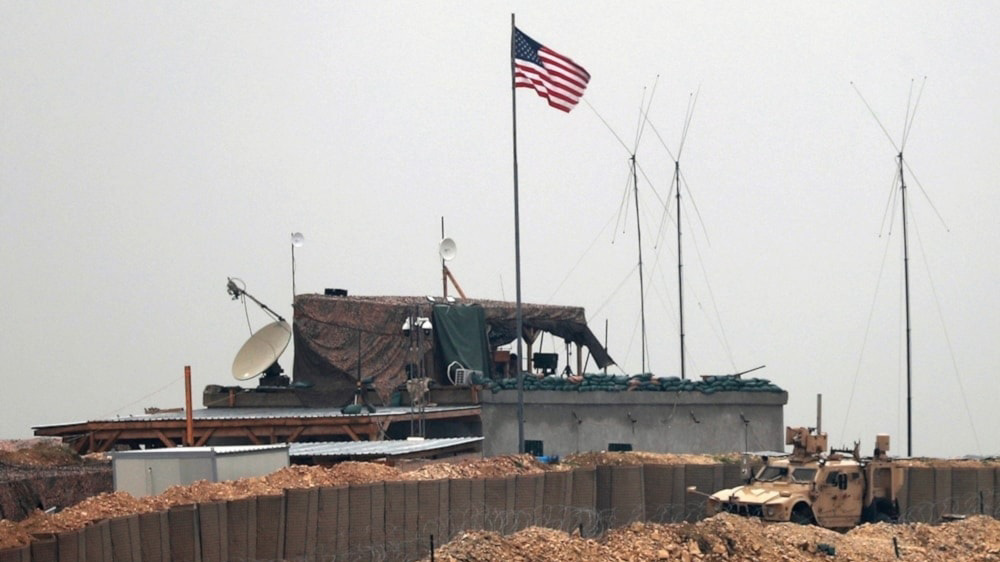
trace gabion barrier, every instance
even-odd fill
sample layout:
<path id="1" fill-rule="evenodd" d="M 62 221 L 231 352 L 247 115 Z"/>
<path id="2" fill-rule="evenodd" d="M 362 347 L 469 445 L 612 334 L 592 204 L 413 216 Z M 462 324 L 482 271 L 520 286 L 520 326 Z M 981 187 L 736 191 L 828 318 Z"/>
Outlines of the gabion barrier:
<path id="1" fill-rule="evenodd" d="M 0 551 L 0 562 L 211 562 L 229 560 L 403 561 L 428 556 L 432 544 L 441 545 L 464 532 L 481 529 L 507 534 L 533 525 L 578 532 L 583 536 L 597 536 L 608 529 L 639 521 L 664 522 L 696 521 L 704 515 L 704 497 L 685 493 L 692 484 L 705 491 L 740 485 L 740 467 L 731 464 L 602 466 L 498 478 L 383 482 L 338 487 L 286 490 L 285 494 L 173 507 L 166 511 L 102 520 L 79 530 L 39 536 L 28 546 Z M 1000 468 L 984 467 L 909 467 L 899 499 L 905 522 L 936 522 L 951 514 L 984 514 L 996 517 L 1000 508 Z"/>

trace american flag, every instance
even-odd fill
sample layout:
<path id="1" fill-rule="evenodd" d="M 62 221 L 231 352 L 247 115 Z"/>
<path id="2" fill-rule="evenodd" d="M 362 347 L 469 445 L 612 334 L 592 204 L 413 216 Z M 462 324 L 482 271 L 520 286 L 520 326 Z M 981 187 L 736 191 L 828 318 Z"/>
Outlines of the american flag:
<path id="1" fill-rule="evenodd" d="M 578 102 L 582 96 L 590 79 L 589 73 L 570 59 L 542 45 L 519 30 L 515 28 L 513 40 L 514 54 L 514 87 L 532 88 L 542 97 L 547 99 L 550 106 L 568 113 Z"/>

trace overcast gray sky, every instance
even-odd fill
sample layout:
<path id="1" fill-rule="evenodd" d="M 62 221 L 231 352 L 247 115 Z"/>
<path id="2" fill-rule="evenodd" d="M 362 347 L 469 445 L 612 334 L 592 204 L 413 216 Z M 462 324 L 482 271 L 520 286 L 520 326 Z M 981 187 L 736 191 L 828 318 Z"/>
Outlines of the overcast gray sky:
<path id="1" fill-rule="evenodd" d="M 905 452 L 900 204 L 892 196 L 896 151 L 851 85 L 853 80 L 899 147 L 907 112 L 927 76 L 907 145 L 911 248 L 914 452 L 920 455 L 1000 454 L 998 397 L 1000 274 L 996 152 L 1000 142 L 1000 45 L 998 4 L 987 2 L 626 2 L 182 2 L 0 2 L 0 244 L 3 380 L 0 396 L 0 437 L 28 437 L 32 425 L 85 420 L 183 404 L 183 366 L 192 365 L 196 386 L 231 383 L 231 360 L 249 332 L 242 307 L 225 295 L 226 276 L 243 278 L 251 294 L 291 317 L 290 232 L 302 231 L 307 243 L 296 251 L 298 292 L 342 286 L 354 294 L 438 294 L 440 217 L 459 248 L 451 269 L 469 296 L 514 299 L 514 279 L 509 41 L 511 12 L 524 32 L 582 64 L 593 75 L 583 103 L 568 115 L 552 109 L 528 89 L 517 91 L 524 301 L 583 306 L 600 338 L 608 321 L 610 353 L 627 373 L 640 371 L 634 208 L 618 213 L 627 189 L 628 153 L 601 120 L 632 147 L 641 103 L 652 98 L 648 118 L 675 155 L 691 92 L 701 91 L 682 153 L 686 318 L 689 375 L 722 374 L 767 365 L 755 374 L 788 389 L 787 425 L 813 424 L 817 392 L 824 395 L 824 425 L 837 445 L 890 432 L 896 454 Z M 650 371 L 666 377 L 679 373 L 674 225 L 657 237 L 674 163 L 650 127 L 637 146 L 645 264 Z M 258 308 L 249 310 L 254 329 L 268 321 Z"/>

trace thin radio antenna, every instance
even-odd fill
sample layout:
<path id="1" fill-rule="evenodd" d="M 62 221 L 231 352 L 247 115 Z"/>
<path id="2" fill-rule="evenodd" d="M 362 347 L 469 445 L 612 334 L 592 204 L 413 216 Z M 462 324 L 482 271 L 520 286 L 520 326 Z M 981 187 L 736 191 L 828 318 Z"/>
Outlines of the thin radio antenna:
<path id="1" fill-rule="evenodd" d="M 681 379 L 686 379 L 686 359 L 684 314 L 682 220 L 681 189 L 682 178 L 680 168 L 680 159 L 689 129 L 698 95 L 697 92 L 689 95 L 687 108 L 678 146 L 676 157 L 653 126 L 654 132 L 661 144 L 670 156 L 674 163 L 674 173 L 672 178 L 670 194 L 676 198 L 676 214 L 677 268 L 678 292 L 678 318 L 680 357 L 680 369 Z M 662 234 L 664 225 L 668 216 L 669 205 L 665 205 L 657 237 L 657 241 Z"/>
<path id="2" fill-rule="evenodd" d="M 647 372 L 648 349 L 645 310 L 645 281 L 643 264 L 641 219 L 638 186 L 638 173 L 639 169 L 636 156 L 638 147 L 645 128 L 646 118 L 654 96 L 659 76 L 658 75 L 647 101 L 645 87 L 640 102 L 635 136 L 631 149 L 620 137 L 607 122 L 585 98 L 584 101 L 618 141 L 629 155 L 629 176 L 619 209 L 619 218 L 616 223 L 615 232 L 623 214 L 628 212 L 629 186 L 635 203 L 639 283 L 640 300 L 641 346 L 641 368 L 643 373 Z"/>

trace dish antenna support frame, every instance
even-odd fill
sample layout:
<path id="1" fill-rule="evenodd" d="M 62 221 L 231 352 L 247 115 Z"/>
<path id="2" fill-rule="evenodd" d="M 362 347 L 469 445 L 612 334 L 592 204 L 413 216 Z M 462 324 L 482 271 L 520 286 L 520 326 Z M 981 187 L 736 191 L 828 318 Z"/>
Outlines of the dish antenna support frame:
<path id="1" fill-rule="evenodd" d="M 457 246 L 453 239 L 444 236 L 438 245 L 438 253 L 441 259 L 443 291 L 443 296 L 447 302 L 448 296 L 448 281 L 450 281 L 463 300 L 468 298 L 454 276 L 446 264 L 457 256 Z M 443 235 L 443 221 L 442 223 L 442 237 Z"/>

